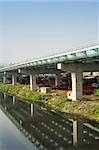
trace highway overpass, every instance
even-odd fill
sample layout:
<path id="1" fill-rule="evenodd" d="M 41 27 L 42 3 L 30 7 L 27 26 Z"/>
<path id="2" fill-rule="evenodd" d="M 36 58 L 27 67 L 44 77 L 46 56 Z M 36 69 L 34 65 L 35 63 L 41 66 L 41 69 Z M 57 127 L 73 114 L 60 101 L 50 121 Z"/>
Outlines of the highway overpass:
<path id="1" fill-rule="evenodd" d="M 72 83 L 72 90 L 71 97 L 73 101 L 77 100 L 82 99 L 83 95 L 83 91 L 82 75 L 83 72 L 99 72 L 99 45 L 94 45 L 96 46 L 86 47 L 88 48 L 79 49 L 75 51 L 69 51 L 59 54 L 47 57 L 43 57 L 36 59 L 35 59 L 21 63 L 16 64 L 2 68 L 1 67 L 0 72 L 3 76 L 3 82 L 6 83 L 6 78 L 7 74 L 13 75 L 12 76 L 12 85 L 15 85 L 16 83 L 17 76 L 20 74 L 29 75 L 30 77 L 30 89 L 32 90 L 36 90 L 37 86 L 36 81 L 36 75 L 41 74 L 56 74 L 56 84 L 59 84 L 61 71 L 62 72 L 66 72 L 71 73 Z"/>

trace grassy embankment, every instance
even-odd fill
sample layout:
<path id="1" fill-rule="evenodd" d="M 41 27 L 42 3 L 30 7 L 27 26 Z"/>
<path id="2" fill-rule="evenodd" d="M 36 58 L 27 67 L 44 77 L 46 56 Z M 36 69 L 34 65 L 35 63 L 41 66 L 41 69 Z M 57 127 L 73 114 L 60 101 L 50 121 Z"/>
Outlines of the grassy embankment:
<path id="1" fill-rule="evenodd" d="M 49 99 L 46 103 L 50 106 L 54 106 L 52 107 L 63 112 L 74 114 L 83 116 L 88 118 L 91 119 L 98 121 L 99 121 L 99 100 L 96 100 L 92 101 L 84 99 L 80 101 L 72 102 L 74 101 L 69 101 L 65 98 L 67 97 L 61 97 L 63 98 L 59 98 L 55 99 L 57 98 L 53 98 Z"/>
<path id="2" fill-rule="evenodd" d="M 37 92 L 33 92 L 28 89 L 25 88 L 25 89 L 21 87 L 14 86 L 7 84 L 0 83 L 0 90 L 9 94 L 17 96 L 24 99 L 32 102 L 33 101 L 40 101 L 48 99 L 49 95 L 50 94 L 45 94 Z"/>
<path id="3" fill-rule="evenodd" d="M 50 106 L 50 108 L 55 109 L 60 111 L 69 113 L 76 114 L 87 117 L 87 118 L 92 119 L 99 121 L 99 96 L 98 99 L 90 101 L 90 100 L 85 99 L 80 101 L 74 102 L 68 100 L 66 96 L 66 92 L 62 93 L 61 91 L 59 94 L 59 91 L 54 93 L 48 94 L 44 94 L 37 92 L 32 92 L 28 89 L 24 89 L 19 87 L 11 86 L 13 85 L 8 85 L 0 83 L 0 90 L 4 91 L 10 94 L 18 96 L 32 102 L 33 101 L 40 101 L 44 102 L 46 106 Z"/>

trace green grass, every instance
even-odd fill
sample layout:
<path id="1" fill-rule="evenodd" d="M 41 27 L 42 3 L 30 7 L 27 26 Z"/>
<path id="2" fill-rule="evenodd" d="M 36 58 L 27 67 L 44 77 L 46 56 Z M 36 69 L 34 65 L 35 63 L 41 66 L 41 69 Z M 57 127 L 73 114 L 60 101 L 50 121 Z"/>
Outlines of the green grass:
<path id="1" fill-rule="evenodd" d="M 99 96 L 99 89 L 96 90 L 96 95 Z"/>
<path id="2" fill-rule="evenodd" d="M 88 110 L 88 112 L 90 116 L 95 116 L 98 120 L 99 118 L 99 106 L 95 106 L 94 108 Z"/>
<path id="3" fill-rule="evenodd" d="M 9 94 L 16 95 L 14 96 L 19 96 L 31 101 L 37 101 L 42 100 L 40 101 L 48 99 L 49 95 L 50 94 L 45 94 L 37 92 L 29 91 L 31 90 L 24 89 L 14 86 L 6 84 L 0 83 L 0 90 L 8 93 Z"/>

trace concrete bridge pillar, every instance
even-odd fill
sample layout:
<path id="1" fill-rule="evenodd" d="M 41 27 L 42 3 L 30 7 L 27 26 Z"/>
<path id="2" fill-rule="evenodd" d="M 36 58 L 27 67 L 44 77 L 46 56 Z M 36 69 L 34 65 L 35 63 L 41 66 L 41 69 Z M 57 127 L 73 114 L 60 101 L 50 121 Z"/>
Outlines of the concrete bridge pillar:
<path id="1" fill-rule="evenodd" d="M 7 77 L 6 72 L 4 72 L 3 77 L 3 83 L 6 83 Z"/>
<path id="2" fill-rule="evenodd" d="M 12 75 L 12 84 L 13 86 L 16 85 L 17 81 L 17 76 L 16 75 Z"/>
<path id="3" fill-rule="evenodd" d="M 81 99 L 82 99 L 83 95 L 83 76 L 82 71 L 83 73 L 83 68 L 82 64 L 74 64 L 76 63 L 72 64 L 74 63 L 70 64 L 66 64 L 60 63 L 57 65 L 57 69 L 59 69 L 69 73 L 71 73 L 72 85 L 72 90 L 71 95 L 70 93 L 68 98 L 72 99 L 74 101 Z"/>
<path id="4" fill-rule="evenodd" d="M 82 91 L 83 87 L 83 85 L 82 81 L 83 83 L 82 78 L 82 72 L 73 72 L 72 74 L 71 72 L 72 82 L 72 100 L 75 101 L 81 99 L 82 99 L 83 95 L 83 89 Z"/>
<path id="5" fill-rule="evenodd" d="M 31 75 L 33 74 L 30 74 L 30 87 L 31 91 L 38 89 L 37 88 L 36 79 L 36 75 L 35 74 Z"/>
<path id="6" fill-rule="evenodd" d="M 62 74 L 58 73 L 56 74 L 55 75 L 55 83 L 56 87 L 58 85 L 60 85 L 61 81 L 61 75 Z"/>

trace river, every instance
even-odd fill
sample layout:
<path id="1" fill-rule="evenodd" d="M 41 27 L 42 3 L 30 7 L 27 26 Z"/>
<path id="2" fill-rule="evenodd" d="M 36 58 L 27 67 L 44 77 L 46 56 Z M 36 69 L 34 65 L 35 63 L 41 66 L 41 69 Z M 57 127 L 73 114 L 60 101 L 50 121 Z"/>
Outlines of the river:
<path id="1" fill-rule="evenodd" d="M 25 102 L 21 99 L 17 98 L 13 96 L 10 96 L 5 93 L 0 92 L 0 150 L 37 150 L 35 149 L 42 150 L 98 150 L 99 148 L 99 124 L 95 122 L 88 120 L 79 118 L 75 118 L 74 116 L 65 115 L 64 117 L 54 112 L 48 110 L 41 105 L 38 104 Z"/>

